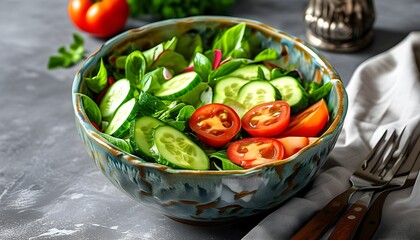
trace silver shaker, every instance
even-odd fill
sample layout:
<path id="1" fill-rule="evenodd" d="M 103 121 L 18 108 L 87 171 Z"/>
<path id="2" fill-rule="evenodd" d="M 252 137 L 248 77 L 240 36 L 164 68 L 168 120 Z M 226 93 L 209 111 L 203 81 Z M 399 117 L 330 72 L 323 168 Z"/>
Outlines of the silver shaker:
<path id="1" fill-rule="evenodd" d="M 307 27 L 307 37 L 309 42 L 317 48 L 333 51 L 344 52 L 350 52 L 358 50 L 368 45 L 373 40 L 373 26 L 375 19 L 375 13 L 373 0 L 309 0 L 304 16 L 304 20 Z"/>

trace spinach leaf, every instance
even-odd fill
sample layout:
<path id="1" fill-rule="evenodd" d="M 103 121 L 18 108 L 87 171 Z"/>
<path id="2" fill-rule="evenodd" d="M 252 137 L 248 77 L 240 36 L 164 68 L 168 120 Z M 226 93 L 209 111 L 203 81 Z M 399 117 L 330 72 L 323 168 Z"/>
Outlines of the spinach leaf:
<path id="1" fill-rule="evenodd" d="M 150 94 L 140 90 L 138 98 L 138 102 L 140 106 L 138 113 L 141 116 L 152 116 L 156 114 L 158 112 L 162 112 L 167 110 L 168 108 L 166 104 L 163 101 L 156 97 Z"/>
<path id="2" fill-rule="evenodd" d="M 315 103 L 323 98 L 327 97 L 331 90 L 333 86 L 333 83 L 330 81 L 328 82 L 315 90 L 314 90 L 309 93 L 309 104 L 311 104 L 311 105 Z"/>
<path id="3" fill-rule="evenodd" d="M 215 163 L 215 167 L 219 170 L 243 170 L 243 168 L 233 163 L 227 156 L 226 150 L 221 150 L 223 151 L 218 151 L 210 154 L 209 157 L 218 159 L 219 161 L 220 159 L 221 166 L 220 166 Z"/>
<path id="4" fill-rule="evenodd" d="M 166 76 L 168 75 L 167 71 L 168 71 L 165 67 L 160 67 L 158 68 L 147 73 L 146 73 L 141 81 L 140 86 L 140 90 L 147 92 L 153 93 L 161 88 L 161 84 L 167 80 Z"/>
<path id="5" fill-rule="evenodd" d="M 158 57 L 154 63 L 153 63 L 152 67 L 164 67 L 173 70 L 174 74 L 177 74 L 181 72 L 186 68 L 187 68 L 188 64 L 183 55 L 174 51 L 166 50 L 164 50 Z"/>
<path id="6" fill-rule="evenodd" d="M 81 99 L 83 106 L 85 112 L 90 121 L 95 123 L 99 126 L 101 126 L 102 120 L 102 115 L 100 110 L 98 106 L 89 96 L 79 93 L 76 94 L 81 98 Z"/>
<path id="7" fill-rule="evenodd" d="M 156 46 L 144 51 L 143 50 L 143 54 L 146 60 L 147 66 L 147 68 L 151 67 L 154 62 L 160 55 L 164 50 L 164 45 L 165 44 L 161 43 L 157 45 Z"/>
<path id="8" fill-rule="evenodd" d="M 125 75 L 126 77 L 136 88 L 141 89 L 141 80 L 143 77 L 146 71 L 146 60 L 143 54 L 139 50 L 135 50 L 128 55 L 126 59 L 125 68 Z"/>
<path id="9" fill-rule="evenodd" d="M 175 51 L 177 45 L 178 39 L 178 38 L 174 36 L 171 40 L 167 41 L 164 45 L 164 50 L 168 50 Z"/>
<path id="10" fill-rule="evenodd" d="M 195 109 L 192 105 L 185 105 L 185 106 L 181 108 L 176 118 L 176 121 L 189 121 L 189 118 L 190 120 L 192 114 L 194 113 Z"/>
<path id="11" fill-rule="evenodd" d="M 263 50 L 256 56 L 255 55 L 254 62 L 260 62 L 264 61 L 275 60 L 279 58 L 279 55 L 275 49 L 268 48 Z"/>
<path id="12" fill-rule="evenodd" d="M 242 47 L 242 43 L 244 36 L 246 27 L 246 23 L 240 23 L 226 30 L 221 37 L 214 42 L 213 46 L 213 50 L 215 49 L 219 49 L 221 50 L 223 54 L 223 58 L 225 58 L 232 55 L 232 52 Z"/>
<path id="13" fill-rule="evenodd" d="M 84 57 L 85 52 L 84 47 L 84 41 L 81 35 L 75 33 L 74 35 L 73 33 L 73 38 L 74 42 L 70 44 L 69 49 L 68 51 L 66 47 L 67 46 L 61 46 L 58 50 L 59 55 L 56 55 L 50 56 L 48 64 L 48 69 L 53 69 L 57 68 L 62 67 L 64 68 L 69 67 L 77 63 L 83 59 Z"/>
<path id="14" fill-rule="evenodd" d="M 249 61 L 246 59 L 233 59 L 221 65 L 216 69 L 210 72 L 208 80 L 210 85 L 212 86 L 215 82 L 214 82 L 216 78 L 225 76 L 226 75 L 232 72 L 237 69 L 242 65 L 247 63 Z"/>
<path id="15" fill-rule="evenodd" d="M 132 147 L 128 140 L 123 139 L 111 136 L 112 135 L 105 134 L 101 134 L 102 137 L 116 147 L 124 151 L 129 153 L 133 153 L 134 152 Z"/>
<path id="16" fill-rule="evenodd" d="M 175 51 L 183 55 L 188 62 L 190 62 L 193 57 L 194 57 L 196 53 L 200 52 L 201 54 L 203 51 L 203 44 L 201 36 L 199 34 L 191 33 L 187 33 L 179 38 Z"/>
<path id="17" fill-rule="evenodd" d="M 208 80 L 208 76 L 210 72 L 212 69 L 212 64 L 208 58 L 203 54 L 198 52 L 199 53 L 196 53 L 193 61 L 194 67 L 194 71 L 199 75 L 203 82 Z"/>
<path id="18" fill-rule="evenodd" d="M 97 75 L 93 77 L 89 78 L 87 77 L 85 78 L 86 82 L 87 85 L 89 89 L 96 93 L 100 93 L 107 85 L 107 71 L 103 62 L 103 59 L 101 59 L 99 69 Z"/>

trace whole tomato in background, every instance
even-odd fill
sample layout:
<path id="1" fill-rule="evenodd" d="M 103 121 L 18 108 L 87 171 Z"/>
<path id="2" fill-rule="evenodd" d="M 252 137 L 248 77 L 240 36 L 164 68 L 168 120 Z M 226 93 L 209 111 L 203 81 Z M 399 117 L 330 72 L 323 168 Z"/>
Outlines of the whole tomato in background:
<path id="1" fill-rule="evenodd" d="M 68 13 L 71 20 L 76 26 L 82 30 L 98 37 L 110 37 L 116 34 L 123 29 L 130 13 L 129 6 L 125 0 L 96 0 L 98 1 L 90 0 L 70 0 L 68 4 Z"/>

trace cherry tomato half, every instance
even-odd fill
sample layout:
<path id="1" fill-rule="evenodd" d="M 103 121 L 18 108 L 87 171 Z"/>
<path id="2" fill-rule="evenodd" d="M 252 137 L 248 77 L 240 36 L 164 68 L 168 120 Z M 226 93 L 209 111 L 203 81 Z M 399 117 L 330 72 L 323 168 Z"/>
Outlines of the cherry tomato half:
<path id="1" fill-rule="evenodd" d="M 277 138 L 277 139 L 283 146 L 285 150 L 284 157 L 284 158 L 288 158 L 288 157 L 293 155 L 299 151 L 301 149 L 309 144 L 310 142 L 309 138 L 305 137 L 301 137 L 289 136 L 291 137 L 287 137 Z"/>
<path id="2" fill-rule="evenodd" d="M 274 138 L 258 137 L 251 138 L 245 138 L 234 142 L 228 147 L 227 151 L 227 155 L 230 160 L 234 163 L 244 168 L 251 168 L 263 164 L 276 161 L 282 159 L 284 155 L 284 148 L 282 144 Z"/>
<path id="3" fill-rule="evenodd" d="M 268 137 L 277 136 L 286 129 L 289 123 L 290 117 L 290 107 L 288 103 L 284 101 L 275 101 L 273 102 L 269 102 L 257 105 L 246 112 L 242 118 L 242 128 L 246 131 L 251 135 L 255 137 Z"/>
<path id="4" fill-rule="evenodd" d="M 109 37 L 114 35 L 121 31 L 125 24 L 129 16 L 129 7 L 126 0 L 103 0 L 99 1 L 89 0 L 70 0 L 68 4 L 68 13 L 71 20 L 78 28 L 91 34 L 100 37 Z"/>
<path id="5" fill-rule="evenodd" d="M 327 105 L 323 99 L 322 99 L 317 102 L 306 109 L 302 112 L 292 117 L 289 124 L 288 128 L 280 135 L 284 136 L 298 136 L 315 137 L 321 132 L 325 125 L 328 120 L 329 116 Z"/>
<path id="6" fill-rule="evenodd" d="M 195 110 L 189 121 L 189 126 L 196 134 L 200 140 L 209 145 L 214 147 L 218 147 L 222 146 L 230 141 L 239 132 L 241 128 L 241 124 L 240 119 L 236 112 L 228 106 L 223 104 L 214 103 L 203 106 Z"/>

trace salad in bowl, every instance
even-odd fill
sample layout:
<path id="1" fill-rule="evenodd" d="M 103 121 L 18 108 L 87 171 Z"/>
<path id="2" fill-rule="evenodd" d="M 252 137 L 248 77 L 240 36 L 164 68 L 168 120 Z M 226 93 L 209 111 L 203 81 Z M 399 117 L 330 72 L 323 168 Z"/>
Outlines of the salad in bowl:
<path id="1" fill-rule="evenodd" d="M 98 166 L 114 184 L 136 200 L 156 208 L 172 218 L 188 221 L 220 221 L 254 214 L 279 204 L 307 184 L 318 168 L 323 164 L 341 129 L 347 105 L 346 94 L 338 75 L 326 60 L 309 46 L 287 34 L 251 20 L 221 17 L 195 17 L 191 18 L 163 21 L 124 33 L 112 39 L 86 61 L 76 76 L 73 88 L 73 100 L 79 133 Z M 251 187 L 247 181 L 252 181 Z"/>

